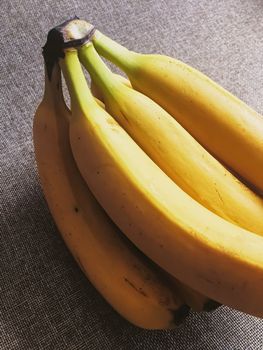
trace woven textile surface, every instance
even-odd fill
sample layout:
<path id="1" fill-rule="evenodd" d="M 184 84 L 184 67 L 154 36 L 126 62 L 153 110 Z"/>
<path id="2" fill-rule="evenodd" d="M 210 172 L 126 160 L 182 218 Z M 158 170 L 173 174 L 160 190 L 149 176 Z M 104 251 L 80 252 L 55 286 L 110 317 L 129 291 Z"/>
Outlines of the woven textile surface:
<path id="1" fill-rule="evenodd" d="M 0 279 L 0 350 L 33 350 L 37 349 L 54 350 L 164 350 L 177 349 L 196 350 L 200 349 L 263 350 L 263 321 L 223 306 L 212 313 L 192 313 L 182 325 L 173 331 L 147 331 L 136 328 L 121 318 L 104 300 L 85 277 L 69 253 L 56 228 L 41 191 L 35 163 L 32 140 L 32 123 L 34 114 L 43 92 L 43 65 L 41 49 L 45 42 L 47 32 L 50 28 L 75 15 L 94 23 L 99 29 L 129 48 L 139 52 L 162 53 L 181 59 L 202 71 L 263 114 L 263 0 L 206 0 L 202 1 L 164 0 L 127 1 L 117 0 L 78 1 L 70 0 L 22 1 L 15 0 L 2 2 L 0 9 L 0 90 L 1 94 L 0 105 L 1 116 L 0 131 Z"/>

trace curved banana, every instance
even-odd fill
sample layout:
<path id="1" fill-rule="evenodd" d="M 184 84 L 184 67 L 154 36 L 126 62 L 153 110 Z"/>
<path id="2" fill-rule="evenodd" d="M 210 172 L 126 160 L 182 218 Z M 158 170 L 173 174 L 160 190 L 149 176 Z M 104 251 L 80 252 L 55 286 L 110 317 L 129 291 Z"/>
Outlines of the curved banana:
<path id="1" fill-rule="evenodd" d="M 234 96 L 200 72 L 186 64 L 170 57 L 159 55 L 144 55 L 130 51 L 96 30 L 92 40 L 97 51 L 102 55 L 113 62 L 125 71 L 131 82 L 132 86 L 152 99 L 165 109 L 209 151 L 248 182 L 257 188 L 263 193 L 263 118 L 243 102 Z"/>
<path id="2" fill-rule="evenodd" d="M 133 243 L 150 258 L 171 274 L 194 289 L 221 303 L 257 316 L 263 316 L 263 302 L 262 298 L 263 286 L 263 238 L 226 221 L 199 204 L 183 191 L 152 161 L 107 112 L 96 103 L 89 89 L 78 59 L 77 50 L 65 49 L 63 58 L 59 61 L 69 90 L 72 106 L 72 118 L 70 124 L 70 141 L 73 154 L 79 169 L 94 195 L 109 215 Z"/>
<path id="3" fill-rule="evenodd" d="M 180 293 L 182 298 L 186 303 L 188 305 L 195 311 L 212 311 L 219 307 L 220 304 L 212 300 L 182 283 L 173 276 L 167 274 L 167 278 L 169 279 L 171 284 L 176 287 L 176 290 Z M 100 88 L 95 84 L 93 80 L 91 80 L 91 91 L 94 97 L 99 101 L 104 101 L 103 93 Z M 117 79 L 127 86 L 131 87 L 129 80 L 126 79 L 120 75 L 114 74 Z M 166 273 L 163 270 L 162 273 Z"/>
<path id="4" fill-rule="evenodd" d="M 81 61 L 86 68 L 97 85 L 103 97 L 106 109 L 129 134 L 136 142 L 165 173 L 179 186 L 193 198 L 210 210 L 225 219 L 255 233 L 263 235 L 263 200 L 241 182 L 204 149 L 185 129 L 162 108 L 148 97 L 133 89 L 123 84 L 123 78 L 119 78 L 111 72 L 99 56 L 90 42 L 79 47 L 79 56 Z"/>
<path id="5" fill-rule="evenodd" d="M 170 328 L 181 321 L 187 315 L 188 309 L 176 293 L 174 288 L 170 288 L 161 275 L 150 265 L 148 261 L 122 234 L 107 216 L 95 199 L 81 177 L 75 163 L 70 149 L 69 138 L 69 122 L 71 117 L 64 103 L 60 80 L 60 70 L 54 66 L 51 81 L 46 77 L 44 98 L 37 110 L 34 120 L 34 127 L 33 131 L 36 160 L 43 190 L 51 212 L 65 242 L 83 271 L 91 282 L 109 303 L 123 316 L 132 323 L 140 327 L 152 329 Z"/>

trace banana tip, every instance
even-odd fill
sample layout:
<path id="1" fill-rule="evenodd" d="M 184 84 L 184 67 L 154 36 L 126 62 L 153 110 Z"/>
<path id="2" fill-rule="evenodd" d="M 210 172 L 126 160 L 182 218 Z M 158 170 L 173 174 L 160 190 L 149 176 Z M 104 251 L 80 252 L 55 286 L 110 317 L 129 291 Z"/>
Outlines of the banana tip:
<path id="1" fill-rule="evenodd" d="M 179 325 L 186 319 L 189 314 L 190 310 L 190 307 L 188 305 L 184 304 L 177 309 L 178 310 L 173 310 L 172 315 L 173 313 L 173 318 L 171 323 L 172 327 L 170 328 L 174 328 L 174 327 Z"/>

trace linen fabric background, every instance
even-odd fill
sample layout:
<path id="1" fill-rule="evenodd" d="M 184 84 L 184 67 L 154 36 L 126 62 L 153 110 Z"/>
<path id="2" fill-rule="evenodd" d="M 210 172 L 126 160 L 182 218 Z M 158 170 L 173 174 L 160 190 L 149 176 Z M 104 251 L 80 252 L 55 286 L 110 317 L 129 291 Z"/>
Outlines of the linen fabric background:
<path id="1" fill-rule="evenodd" d="M 0 11 L 0 86 L 1 92 L 0 109 L 1 113 L 0 134 L 0 191 L 1 195 L 0 206 L 1 223 L 0 228 L 0 350 L 29 350 L 33 349 L 60 350 L 138 350 L 200 349 L 213 350 L 240 349 L 263 350 L 263 321 L 223 306 L 212 313 L 192 313 L 183 325 L 172 331 L 147 331 L 134 327 L 119 316 L 104 300 L 85 277 L 69 253 L 56 228 L 41 191 L 35 162 L 32 140 L 32 123 L 34 114 L 43 93 L 43 62 L 40 49 L 45 44 L 47 32 L 50 28 L 75 15 L 94 23 L 99 29 L 129 48 L 141 52 L 166 54 L 180 59 L 199 69 L 245 101 L 259 112 L 263 114 L 263 34 L 263 0 L 211 0 L 199 1 L 171 0 L 127 1 L 117 0 L 77 1 L 71 0 L 2 1 Z"/>

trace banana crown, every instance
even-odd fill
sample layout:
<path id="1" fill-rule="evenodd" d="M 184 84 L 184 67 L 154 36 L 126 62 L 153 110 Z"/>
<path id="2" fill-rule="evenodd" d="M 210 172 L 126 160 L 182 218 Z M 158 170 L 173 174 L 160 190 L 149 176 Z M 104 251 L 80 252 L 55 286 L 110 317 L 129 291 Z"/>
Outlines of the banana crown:
<path id="1" fill-rule="evenodd" d="M 76 16 L 72 18 L 53 28 L 48 32 L 47 39 L 46 43 L 43 48 L 43 54 L 48 74 L 49 79 L 51 79 L 52 70 L 56 62 L 58 62 L 59 58 L 64 58 L 65 56 L 64 50 L 67 48 L 74 48 L 82 45 L 89 40 L 94 33 L 95 29 L 93 25 L 83 20 L 81 20 Z"/>

